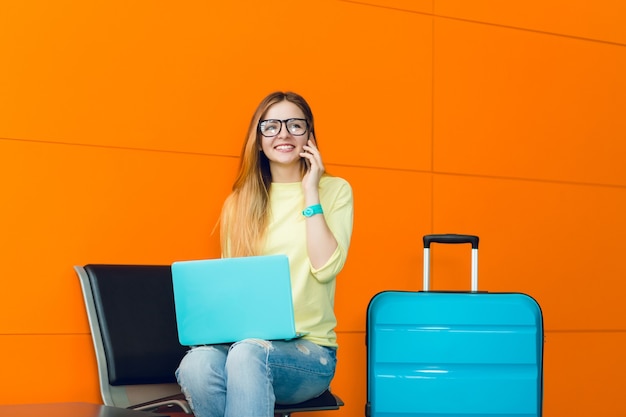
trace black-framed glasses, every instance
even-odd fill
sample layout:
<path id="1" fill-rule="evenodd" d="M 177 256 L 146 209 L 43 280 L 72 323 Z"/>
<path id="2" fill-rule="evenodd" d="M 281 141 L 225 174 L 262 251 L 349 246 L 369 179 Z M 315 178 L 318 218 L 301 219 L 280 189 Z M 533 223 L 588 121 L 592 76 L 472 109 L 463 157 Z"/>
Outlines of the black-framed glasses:
<path id="1" fill-rule="evenodd" d="M 260 134 L 266 137 L 273 137 L 279 134 L 282 128 L 283 122 L 287 130 L 291 135 L 298 136 L 304 135 L 308 129 L 308 123 L 306 119 L 298 118 L 291 118 L 285 120 L 273 119 L 261 120 L 258 125 L 258 129 Z"/>

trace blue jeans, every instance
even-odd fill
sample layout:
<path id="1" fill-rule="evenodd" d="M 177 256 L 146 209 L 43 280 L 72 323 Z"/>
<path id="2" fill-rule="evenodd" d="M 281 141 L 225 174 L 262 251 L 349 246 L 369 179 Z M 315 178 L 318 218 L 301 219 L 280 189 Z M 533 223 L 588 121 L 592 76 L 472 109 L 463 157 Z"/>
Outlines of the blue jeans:
<path id="1" fill-rule="evenodd" d="M 268 341 L 257 339 L 247 339 L 236 343 L 193 347 L 185 356 L 176 372 L 177 379 L 196 417 L 273 417 L 275 403 L 288 404 L 297 403 L 318 396 L 327 389 L 334 375 L 336 363 L 336 349 L 321 346 L 303 339 L 284 341 Z"/>

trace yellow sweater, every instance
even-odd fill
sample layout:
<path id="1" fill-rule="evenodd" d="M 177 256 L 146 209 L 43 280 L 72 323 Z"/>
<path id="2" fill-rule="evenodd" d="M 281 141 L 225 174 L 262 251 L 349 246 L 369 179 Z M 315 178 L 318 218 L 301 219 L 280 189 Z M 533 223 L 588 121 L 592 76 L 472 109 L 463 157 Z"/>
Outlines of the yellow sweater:
<path id="1" fill-rule="evenodd" d="M 313 269 L 308 258 L 305 233 L 305 219 L 301 212 L 305 207 L 301 183 L 272 183 L 270 190 L 270 219 L 263 254 L 267 255 L 278 254 L 286 254 L 289 258 L 296 327 L 297 332 L 309 332 L 305 338 L 320 345 L 337 347 L 335 328 L 337 322 L 334 311 L 335 279 L 343 267 L 346 260 L 352 232 L 353 218 L 353 200 L 351 186 L 342 177 L 322 176 L 319 187 L 320 199 L 326 221 L 338 244 L 338 248 L 324 266 L 318 269 Z"/>

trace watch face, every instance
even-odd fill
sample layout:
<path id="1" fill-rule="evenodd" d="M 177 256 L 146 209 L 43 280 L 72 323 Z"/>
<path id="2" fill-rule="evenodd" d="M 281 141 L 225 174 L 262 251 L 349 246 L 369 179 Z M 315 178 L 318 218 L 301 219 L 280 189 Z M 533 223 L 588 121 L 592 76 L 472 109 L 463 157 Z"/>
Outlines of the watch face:
<path id="1" fill-rule="evenodd" d="M 322 214 L 323 212 L 321 205 L 317 204 L 319 205 L 315 205 L 305 208 L 302 212 L 302 214 L 306 217 L 311 217 L 316 214 Z"/>

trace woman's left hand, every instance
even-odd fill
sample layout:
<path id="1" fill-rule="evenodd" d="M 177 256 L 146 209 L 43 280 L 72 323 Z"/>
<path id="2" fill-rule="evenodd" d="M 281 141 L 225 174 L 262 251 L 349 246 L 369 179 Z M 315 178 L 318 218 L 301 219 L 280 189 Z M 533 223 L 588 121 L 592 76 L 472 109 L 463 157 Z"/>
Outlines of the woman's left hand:
<path id="1" fill-rule="evenodd" d="M 319 182 L 325 170 L 321 156 L 313 137 L 311 137 L 303 148 L 303 152 L 299 155 L 305 159 L 308 168 L 302 180 L 302 184 L 304 192 L 317 190 L 319 186 Z"/>

